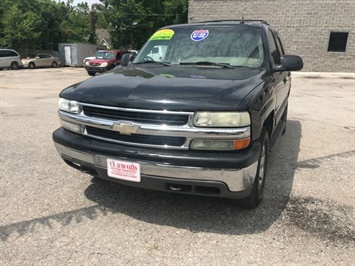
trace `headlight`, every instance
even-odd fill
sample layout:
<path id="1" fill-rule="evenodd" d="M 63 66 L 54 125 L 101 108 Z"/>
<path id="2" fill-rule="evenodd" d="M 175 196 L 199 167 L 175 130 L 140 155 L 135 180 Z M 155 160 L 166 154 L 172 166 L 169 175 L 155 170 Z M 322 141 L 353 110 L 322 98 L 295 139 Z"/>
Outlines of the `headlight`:
<path id="1" fill-rule="evenodd" d="M 234 127 L 249 126 L 250 124 L 250 117 L 248 112 L 196 112 L 194 115 L 193 122 L 194 126 L 199 127 Z"/>
<path id="2" fill-rule="evenodd" d="M 108 63 L 107 62 L 103 62 L 102 64 L 101 62 L 101 67 L 107 67 L 108 65 Z"/>
<path id="3" fill-rule="evenodd" d="M 74 113 L 79 113 L 81 110 L 81 108 L 77 101 L 69 100 L 62 98 L 60 98 L 58 102 L 59 109 L 67 112 Z"/>
<path id="4" fill-rule="evenodd" d="M 89 64 L 89 60 L 85 62 L 86 66 L 87 66 L 91 65 Z"/>
<path id="5" fill-rule="evenodd" d="M 80 134 L 82 133 L 81 126 L 77 124 L 69 122 L 62 120 L 61 119 L 61 123 L 63 127 L 64 128 L 70 131 Z"/>

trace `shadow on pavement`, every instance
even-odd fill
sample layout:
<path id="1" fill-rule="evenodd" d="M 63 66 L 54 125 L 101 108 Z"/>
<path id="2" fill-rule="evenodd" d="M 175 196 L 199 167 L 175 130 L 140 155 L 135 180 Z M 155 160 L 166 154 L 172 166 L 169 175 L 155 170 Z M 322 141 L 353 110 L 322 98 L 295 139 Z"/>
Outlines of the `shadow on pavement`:
<path id="1" fill-rule="evenodd" d="M 257 209 L 251 211 L 239 209 L 231 205 L 228 200 L 223 199 L 176 194 L 152 191 L 129 187 L 95 178 L 85 192 L 87 198 L 97 203 L 100 207 L 115 213 L 122 213 L 145 222 L 185 229 L 196 232 L 211 232 L 223 234 L 249 234 L 258 233 L 267 230 L 280 216 L 289 200 L 296 168 L 302 130 L 300 121 L 288 121 L 286 134 L 279 139 L 270 155 L 269 166 L 266 184 L 265 199 Z"/>
<path id="2" fill-rule="evenodd" d="M 108 214 L 122 213 L 139 220 L 153 224 L 164 225 L 189 230 L 193 232 L 210 232 L 224 234 L 250 234 L 257 233 L 267 230 L 280 216 L 286 207 L 289 200 L 295 171 L 298 165 L 297 161 L 302 129 L 299 121 L 288 121 L 288 131 L 276 144 L 270 156 L 265 195 L 264 200 L 258 208 L 250 211 L 239 209 L 231 205 L 229 201 L 224 199 L 175 194 L 152 191 L 128 187 L 96 178 L 92 179 L 92 183 L 85 191 L 85 196 L 90 200 L 98 204 L 91 206 L 11 224 L 0 226 L 0 240 L 7 241 L 11 235 L 23 236 L 42 228 L 54 229 L 58 226 L 67 226 L 74 223 L 80 223 L 84 221 L 100 219 Z M 303 161 L 303 165 L 308 163 Z"/>

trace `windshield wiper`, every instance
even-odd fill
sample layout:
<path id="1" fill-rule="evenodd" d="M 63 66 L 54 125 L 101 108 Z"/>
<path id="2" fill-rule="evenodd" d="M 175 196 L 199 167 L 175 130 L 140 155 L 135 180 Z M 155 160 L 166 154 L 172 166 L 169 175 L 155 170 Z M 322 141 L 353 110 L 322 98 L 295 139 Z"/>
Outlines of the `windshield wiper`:
<path id="1" fill-rule="evenodd" d="M 156 64 L 160 64 L 166 66 L 171 66 L 171 63 L 169 62 L 164 62 L 149 60 L 150 61 L 145 61 L 133 63 L 134 64 L 151 64 L 155 63 Z"/>
<path id="2" fill-rule="evenodd" d="M 235 67 L 228 65 L 230 64 L 223 63 L 219 63 L 208 61 L 200 61 L 196 62 L 180 62 L 180 65 L 200 65 L 215 66 L 219 66 L 225 68 L 232 69 Z"/>

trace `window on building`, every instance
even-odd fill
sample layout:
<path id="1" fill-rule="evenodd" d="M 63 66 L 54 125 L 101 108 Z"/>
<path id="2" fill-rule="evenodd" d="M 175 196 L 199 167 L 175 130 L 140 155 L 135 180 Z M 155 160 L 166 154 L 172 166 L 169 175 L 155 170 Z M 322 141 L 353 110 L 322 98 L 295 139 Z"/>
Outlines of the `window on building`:
<path id="1" fill-rule="evenodd" d="M 347 32 L 331 32 L 330 35 L 328 47 L 328 52 L 345 52 L 346 50 L 347 42 L 349 33 Z"/>

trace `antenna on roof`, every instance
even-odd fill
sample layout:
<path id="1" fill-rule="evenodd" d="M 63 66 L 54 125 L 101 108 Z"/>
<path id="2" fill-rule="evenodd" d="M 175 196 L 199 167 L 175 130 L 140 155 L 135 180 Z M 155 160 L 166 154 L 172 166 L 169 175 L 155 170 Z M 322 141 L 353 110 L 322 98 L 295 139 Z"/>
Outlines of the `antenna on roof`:
<path id="1" fill-rule="evenodd" d="M 244 13 L 242 16 L 241 24 L 244 24 L 245 23 L 244 18 Z"/>

